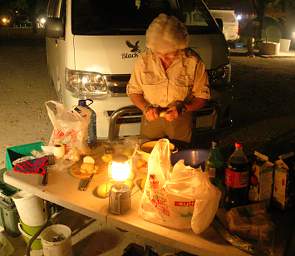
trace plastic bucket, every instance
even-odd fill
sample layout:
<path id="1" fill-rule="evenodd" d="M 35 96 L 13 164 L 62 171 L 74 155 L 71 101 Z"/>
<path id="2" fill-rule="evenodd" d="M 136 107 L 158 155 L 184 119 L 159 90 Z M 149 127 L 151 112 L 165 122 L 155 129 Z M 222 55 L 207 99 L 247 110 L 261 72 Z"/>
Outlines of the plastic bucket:
<path id="1" fill-rule="evenodd" d="M 45 205 L 43 200 L 42 199 L 24 191 L 20 191 L 13 195 L 12 198 L 15 204 L 21 220 L 25 224 L 29 226 L 40 226 L 44 224 L 46 222 L 47 218 L 47 214 Z"/>
<path id="2" fill-rule="evenodd" d="M 48 226 L 40 235 L 43 248 L 43 252 L 44 256 L 72 256 L 71 234 L 71 229 L 65 225 L 59 224 Z"/>
<path id="3" fill-rule="evenodd" d="M 27 245 L 29 242 L 29 241 L 32 237 L 32 236 L 26 233 L 22 228 L 21 223 L 18 223 L 18 228 L 21 233 L 21 234 L 23 238 Z M 38 250 L 42 249 L 42 246 L 40 237 L 37 237 L 39 238 L 35 239 L 31 246 L 31 250 Z"/>

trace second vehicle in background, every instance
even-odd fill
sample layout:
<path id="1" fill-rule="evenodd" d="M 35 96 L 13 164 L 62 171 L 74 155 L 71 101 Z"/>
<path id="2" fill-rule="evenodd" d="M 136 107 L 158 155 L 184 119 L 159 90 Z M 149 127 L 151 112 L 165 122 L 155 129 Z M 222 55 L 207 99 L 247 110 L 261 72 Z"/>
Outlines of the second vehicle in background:
<path id="1" fill-rule="evenodd" d="M 234 11 L 235 10 L 210 10 L 210 11 L 212 15 L 215 19 L 221 19 L 223 23 L 223 33 L 227 41 L 234 41 L 239 39 L 239 23 Z"/>

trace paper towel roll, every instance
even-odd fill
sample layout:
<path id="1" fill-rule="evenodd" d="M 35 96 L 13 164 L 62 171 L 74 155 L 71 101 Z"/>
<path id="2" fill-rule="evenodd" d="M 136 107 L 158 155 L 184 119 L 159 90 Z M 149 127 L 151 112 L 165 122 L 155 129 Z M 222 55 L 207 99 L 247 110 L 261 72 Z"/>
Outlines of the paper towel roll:
<path id="1" fill-rule="evenodd" d="M 55 144 L 54 147 L 53 151 L 53 155 L 54 155 L 56 159 L 58 159 L 62 158 L 65 154 L 65 146 L 62 144 Z"/>

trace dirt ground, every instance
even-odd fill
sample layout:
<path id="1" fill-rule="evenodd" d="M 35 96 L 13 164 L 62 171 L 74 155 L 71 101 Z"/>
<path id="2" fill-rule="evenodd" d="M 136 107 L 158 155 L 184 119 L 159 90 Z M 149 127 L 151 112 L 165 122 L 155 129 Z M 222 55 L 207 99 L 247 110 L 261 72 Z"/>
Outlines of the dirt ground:
<path id="1" fill-rule="evenodd" d="M 53 88 L 49 85 L 46 67 L 46 59 L 44 43 L 37 41 L 1 41 L 0 48 L 0 86 L 1 90 L 0 97 L 0 129 L 1 133 L 0 138 L 0 167 L 4 167 L 4 156 L 5 148 L 9 146 L 28 143 L 41 140 L 47 143 L 52 129 L 51 124 L 48 118 L 44 103 L 48 100 L 57 98 Z"/>
<path id="2" fill-rule="evenodd" d="M 295 114 L 294 116 L 295 106 L 294 96 L 295 90 L 295 58 L 281 58 L 243 57 L 231 56 L 232 70 L 232 79 L 234 87 L 233 91 L 234 99 L 232 109 L 232 114 L 234 122 L 234 127 L 224 133 L 221 133 L 219 137 L 222 146 L 232 144 L 237 140 L 243 142 L 247 151 L 250 152 L 256 149 L 266 150 L 273 150 L 272 146 L 277 146 L 278 143 L 288 137 L 295 139 Z M 272 152 L 263 152 L 267 154 Z"/>
<path id="3" fill-rule="evenodd" d="M 234 102 L 233 100 L 232 114 L 234 121 L 234 128 L 214 134 L 220 141 L 221 145 L 232 145 L 237 140 L 242 141 L 248 150 L 260 148 L 295 130 L 295 102 L 294 98 L 295 92 L 295 58 L 263 58 L 259 57 L 251 58 L 243 56 L 231 56 Z M 0 108 L 0 167 L 4 167 L 4 153 L 7 146 L 29 143 L 41 140 L 47 143 L 51 133 L 52 127 L 47 115 L 44 103 L 48 100 L 57 98 L 54 89 L 50 86 L 46 68 L 46 61 L 44 40 L 37 40 L 28 39 L 24 40 L 1 40 L 0 47 Z"/>

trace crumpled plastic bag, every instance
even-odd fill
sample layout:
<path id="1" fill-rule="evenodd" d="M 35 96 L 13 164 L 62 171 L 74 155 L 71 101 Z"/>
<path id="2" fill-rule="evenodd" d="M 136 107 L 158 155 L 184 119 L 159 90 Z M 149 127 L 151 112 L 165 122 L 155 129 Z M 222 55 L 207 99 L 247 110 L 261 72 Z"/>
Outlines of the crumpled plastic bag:
<path id="1" fill-rule="evenodd" d="M 198 183 L 196 187 L 196 192 L 194 210 L 191 222 L 191 226 L 194 233 L 198 234 L 202 233 L 205 229 L 209 227 L 215 216 L 218 209 L 219 203 L 221 196 L 221 191 L 210 182 L 209 177 L 207 173 L 196 173 L 197 177 Z"/>
<path id="2" fill-rule="evenodd" d="M 196 233 L 200 233 L 209 226 L 215 215 L 218 207 L 221 194 L 219 190 L 212 185 L 207 174 L 202 172 L 201 169 L 195 169 L 189 166 L 185 166 L 183 159 L 175 164 L 171 171 L 169 140 L 165 139 L 160 139 L 153 149 L 149 158 L 147 179 L 144 190 L 139 209 L 139 215 L 148 221 L 168 227 L 178 229 L 193 229 Z"/>
<path id="3" fill-rule="evenodd" d="M 68 159 L 71 160 L 72 156 L 76 154 L 86 154 L 89 150 L 87 143 L 88 129 L 89 120 L 90 116 L 87 109 L 80 106 L 78 107 L 83 108 L 81 112 L 66 109 L 64 105 L 58 102 L 54 101 L 47 101 L 45 104 L 49 118 L 53 126 L 53 131 L 48 145 L 51 146 L 57 145 L 61 145 L 65 146 L 65 152 L 64 159 Z"/>

